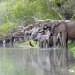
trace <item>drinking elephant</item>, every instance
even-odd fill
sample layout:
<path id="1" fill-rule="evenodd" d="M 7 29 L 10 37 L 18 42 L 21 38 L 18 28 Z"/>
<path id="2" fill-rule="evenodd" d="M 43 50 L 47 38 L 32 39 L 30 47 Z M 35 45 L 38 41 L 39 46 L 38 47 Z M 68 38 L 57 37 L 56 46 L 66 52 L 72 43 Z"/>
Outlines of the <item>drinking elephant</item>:
<path id="1" fill-rule="evenodd" d="M 49 30 L 47 30 L 43 31 L 42 28 L 36 27 L 33 28 L 33 29 L 25 31 L 24 38 L 24 39 L 29 41 L 29 44 L 33 47 L 34 47 L 31 42 L 31 40 L 33 40 L 37 42 L 38 40 L 39 44 L 39 47 L 42 48 L 48 48 L 53 46 L 57 46 L 56 45 L 57 40 L 56 42 L 57 38 L 56 37 L 58 36 L 50 36 L 50 34 Z M 53 42 L 53 40 L 54 40 L 54 41 Z"/>
<path id="2" fill-rule="evenodd" d="M 27 40 L 29 41 L 30 37 L 32 32 L 27 30 L 26 32 L 25 30 L 24 37 L 24 41 L 28 41 Z"/>
<path id="3" fill-rule="evenodd" d="M 31 37 L 32 40 L 40 42 L 39 43 L 39 47 L 42 48 L 47 48 L 54 47 L 58 44 L 56 43 L 59 43 L 58 38 L 59 40 L 58 35 L 54 36 L 50 36 L 50 31 L 48 30 L 43 30 L 42 28 L 40 29 L 36 30 L 38 29 L 36 29 L 32 32 Z M 31 46 L 31 42 L 30 40 L 30 44 Z M 33 46 L 33 45 L 32 44 L 32 46 Z"/>
<path id="4" fill-rule="evenodd" d="M 63 48 L 67 48 L 67 43 L 68 39 L 70 39 L 75 40 L 75 21 L 66 22 L 62 21 L 63 22 L 54 21 L 53 23 L 47 22 L 49 23 L 45 23 L 43 26 L 44 29 L 46 29 L 46 28 L 50 30 L 51 34 L 55 35 L 59 33 L 60 33 L 61 39 L 61 43 Z"/>
<path id="5" fill-rule="evenodd" d="M 30 30 L 26 30 L 24 33 L 24 39 L 25 41 L 29 41 L 29 44 L 33 47 L 34 47 L 31 43 L 31 39 L 32 41 L 34 37 L 35 39 L 36 34 L 37 35 L 39 28 L 35 26 L 36 27 L 34 27 Z"/>
<path id="6" fill-rule="evenodd" d="M 49 30 L 44 31 L 41 29 L 40 29 L 37 31 L 32 32 L 31 37 L 34 41 L 38 41 L 39 43 L 39 47 L 42 48 L 48 48 L 53 46 L 53 37 L 50 37 L 50 33 Z M 31 40 L 30 43 L 31 45 Z"/>
<path id="7" fill-rule="evenodd" d="M 68 62 L 68 52 L 67 47 L 68 49 L 67 45 L 68 39 L 75 40 L 75 20 L 68 22 L 63 21 L 61 22 L 55 21 L 52 23 L 49 22 L 44 24 L 43 27 L 45 30 L 46 28 L 50 30 L 51 34 L 55 35 L 59 33 L 60 33 L 61 40 L 62 50 L 61 49 L 62 53 L 61 51 L 61 56 L 64 62 L 63 61 L 62 66 L 64 63 L 65 65 L 66 67 L 66 65 Z M 65 63 L 66 63 L 66 64 L 65 64 Z"/>

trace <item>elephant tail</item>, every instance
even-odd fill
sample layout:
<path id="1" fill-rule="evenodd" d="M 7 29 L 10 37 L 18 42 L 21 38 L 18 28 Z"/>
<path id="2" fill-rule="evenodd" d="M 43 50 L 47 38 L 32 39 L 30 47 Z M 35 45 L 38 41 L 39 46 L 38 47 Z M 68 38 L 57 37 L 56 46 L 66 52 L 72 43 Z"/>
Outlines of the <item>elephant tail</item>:
<path id="1" fill-rule="evenodd" d="M 30 46 L 34 47 L 31 42 L 30 40 L 29 42 Z"/>

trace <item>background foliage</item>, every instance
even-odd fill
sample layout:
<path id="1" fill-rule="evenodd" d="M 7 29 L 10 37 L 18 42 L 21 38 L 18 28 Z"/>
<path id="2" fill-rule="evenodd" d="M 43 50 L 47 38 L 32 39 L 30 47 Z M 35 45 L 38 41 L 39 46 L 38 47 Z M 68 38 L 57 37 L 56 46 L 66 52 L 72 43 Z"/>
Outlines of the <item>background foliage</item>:
<path id="1" fill-rule="evenodd" d="M 75 13 L 74 15 L 75 8 L 74 4 L 75 4 L 74 0 L 0 0 L 0 25 L 1 25 L 0 29 L 1 27 L 0 31 L 4 32 L 4 34 L 6 34 L 5 32 L 7 29 L 9 25 L 9 29 L 8 32 L 11 30 L 12 26 L 16 26 L 21 25 L 25 26 L 33 22 L 34 20 L 34 19 L 30 17 L 33 16 L 34 16 L 38 19 L 56 19 L 54 20 L 59 19 L 61 19 L 59 15 L 58 16 L 57 11 L 64 19 L 64 16 L 67 12 L 67 17 L 69 14 L 69 18 L 67 19 L 74 19 Z M 2 26 L 4 27 L 5 25 L 5 28 L 2 28 Z M 6 25 L 6 24 L 8 24 L 7 28 Z"/>
<path id="2" fill-rule="evenodd" d="M 67 19 L 74 19 L 75 17 L 75 8 L 74 4 L 75 6 L 75 1 L 73 0 L 0 0 L 0 26 L 1 24 L 0 28 L 0 32 L 5 33 L 3 34 L 7 34 L 7 32 L 12 32 L 13 29 L 11 29 L 13 25 L 14 28 L 14 26 L 18 26 L 20 25 L 25 26 L 29 24 L 34 22 L 34 19 L 30 16 L 34 16 L 38 19 L 53 19 L 58 20 L 56 19 L 61 19 L 59 15 L 58 16 L 58 12 L 62 17 L 64 20 L 64 18 Z M 65 18 L 65 14 L 67 17 L 68 18 Z"/>

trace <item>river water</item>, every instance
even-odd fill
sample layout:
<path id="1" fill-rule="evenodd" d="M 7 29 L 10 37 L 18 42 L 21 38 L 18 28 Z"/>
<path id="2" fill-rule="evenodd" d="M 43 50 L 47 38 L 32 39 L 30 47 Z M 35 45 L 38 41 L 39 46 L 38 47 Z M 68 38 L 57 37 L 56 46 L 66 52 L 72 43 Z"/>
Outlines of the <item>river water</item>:
<path id="1" fill-rule="evenodd" d="M 32 48 L 22 47 L 24 48 L 18 47 L 11 47 L 13 48 L 9 47 L 8 48 L 4 47 L 4 49 L 2 46 L 0 49 L 0 75 L 75 75 L 75 73 L 73 69 L 70 68 L 73 68 L 75 65 L 75 63 L 69 62 L 70 67 L 67 66 L 66 61 L 64 64 L 62 60 L 63 60 L 61 54 L 61 50 L 59 49 L 46 49 Z M 62 65 L 60 64 L 63 63 Z"/>

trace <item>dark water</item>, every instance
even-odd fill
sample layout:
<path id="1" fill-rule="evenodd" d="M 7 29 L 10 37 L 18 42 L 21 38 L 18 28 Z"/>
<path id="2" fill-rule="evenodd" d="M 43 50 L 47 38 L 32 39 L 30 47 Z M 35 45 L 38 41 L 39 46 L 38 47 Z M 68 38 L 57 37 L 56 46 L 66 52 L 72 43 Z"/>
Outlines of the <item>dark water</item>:
<path id="1" fill-rule="evenodd" d="M 4 47 L 0 48 L 0 75 L 75 75 L 75 72 L 68 71 L 72 69 L 70 68 L 74 68 L 71 70 L 75 71 L 73 70 L 75 67 L 74 67 L 75 65 L 74 60 L 72 64 L 71 60 L 68 64 L 71 66 L 69 68 L 67 64 L 62 57 L 61 50 L 59 49 L 47 49 L 31 48 L 23 47 L 25 48 L 17 47 L 10 48 L 12 47 L 8 48 L 5 47 L 3 48 Z"/>

